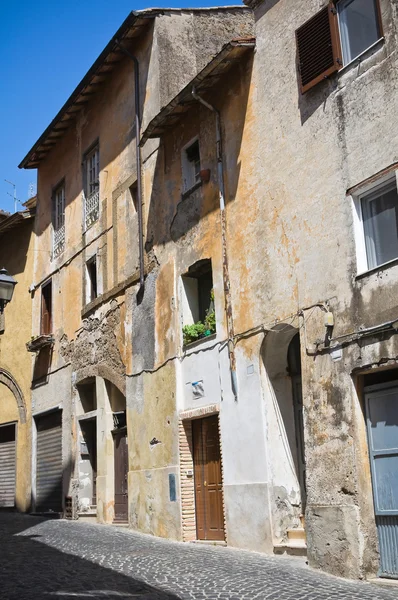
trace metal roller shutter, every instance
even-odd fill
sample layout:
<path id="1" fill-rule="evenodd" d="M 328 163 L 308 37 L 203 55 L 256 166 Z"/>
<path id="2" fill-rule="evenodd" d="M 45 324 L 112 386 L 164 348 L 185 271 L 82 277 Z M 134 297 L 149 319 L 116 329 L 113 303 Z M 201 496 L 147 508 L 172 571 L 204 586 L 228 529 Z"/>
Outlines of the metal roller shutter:
<path id="1" fill-rule="evenodd" d="M 16 462 L 15 426 L 13 423 L 12 425 L 0 426 L 0 508 L 11 507 L 15 507 Z"/>
<path id="2" fill-rule="evenodd" d="M 62 465 L 62 414 L 60 410 L 49 415 L 43 416 L 36 419 L 37 429 L 36 477 L 36 512 L 62 512 L 62 478 L 63 474 Z"/>

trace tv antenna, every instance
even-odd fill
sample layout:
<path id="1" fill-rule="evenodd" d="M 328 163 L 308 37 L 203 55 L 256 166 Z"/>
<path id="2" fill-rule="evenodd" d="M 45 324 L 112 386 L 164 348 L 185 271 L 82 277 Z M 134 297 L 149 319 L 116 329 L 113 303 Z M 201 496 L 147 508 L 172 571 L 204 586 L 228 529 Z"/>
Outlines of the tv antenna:
<path id="1" fill-rule="evenodd" d="M 6 179 L 3 180 L 12 186 L 13 186 L 13 193 L 7 192 L 7 194 L 13 198 L 14 202 L 14 213 L 18 212 L 17 211 L 18 205 L 18 201 L 21 205 L 23 203 L 17 198 L 16 189 L 16 184 Z"/>

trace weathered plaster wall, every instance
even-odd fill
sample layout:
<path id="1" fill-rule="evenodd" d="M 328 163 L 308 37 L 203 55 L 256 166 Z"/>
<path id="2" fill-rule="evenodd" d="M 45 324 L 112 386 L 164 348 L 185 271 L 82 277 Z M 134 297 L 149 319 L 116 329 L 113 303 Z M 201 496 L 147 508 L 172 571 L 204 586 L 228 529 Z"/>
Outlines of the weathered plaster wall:
<path id="1" fill-rule="evenodd" d="M 358 64 L 354 64 L 304 95 L 299 92 L 296 65 L 295 30 L 326 3 L 315 0 L 292 3 L 286 0 L 261 3 L 256 10 L 257 50 L 254 63 L 253 80 L 256 86 L 255 151 L 250 162 L 255 168 L 252 186 L 251 202 L 258 217 L 250 222 L 251 243 L 246 245 L 246 259 L 258 292 L 246 296 L 253 299 L 250 309 L 255 323 L 272 323 L 275 319 L 286 320 L 301 308 L 328 299 L 335 316 L 334 336 L 396 318 L 397 266 L 392 264 L 388 269 L 357 279 L 352 207 L 345 191 L 397 160 L 398 127 L 394 118 L 395 104 L 391 100 L 396 83 L 395 68 L 396 23 L 394 11 L 388 1 L 381 0 L 385 40 Z M 376 542 L 363 413 L 351 379 L 351 370 L 397 357 L 395 335 L 386 343 L 375 337 L 364 344 L 355 343 L 343 349 L 342 361 L 333 362 L 329 354 L 314 357 L 306 356 L 302 334 L 302 352 L 308 486 L 307 530 L 310 563 L 342 576 L 359 577 L 377 570 Z M 308 341 L 313 342 L 322 335 L 322 312 L 316 308 L 312 313 L 306 312 Z"/>
<path id="2" fill-rule="evenodd" d="M 160 248 L 161 221 L 152 224 L 151 185 L 158 183 L 149 170 L 144 173 L 144 213 L 149 222 L 146 248 L 152 272 L 147 276 L 144 295 L 135 287 L 138 264 L 138 222 L 129 187 L 136 181 L 134 105 L 134 71 L 132 62 L 126 57 L 77 116 L 75 122 L 40 164 L 38 180 L 38 216 L 35 229 L 37 236 L 34 282 L 36 286 L 34 301 L 33 333 L 38 334 L 40 325 L 40 283 L 51 276 L 53 283 L 53 327 L 55 340 L 47 384 L 34 391 L 35 405 L 48 407 L 64 388 L 69 387 L 69 394 L 62 397 L 65 414 L 81 409 L 75 384 L 96 376 L 99 403 L 107 416 L 99 425 L 105 436 L 98 458 L 102 463 L 98 478 L 98 514 L 101 521 L 110 521 L 113 515 L 113 470 L 110 445 L 111 410 L 108 406 L 102 380 L 109 380 L 120 390 L 126 390 L 130 443 L 130 521 L 139 528 L 160 535 L 180 536 L 181 522 L 178 503 L 172 503 L 167 509 L 169 517 L 162 521 L 154 509 L 148 522 L 146 515 L 146 496 L 157 499 L 159 507 L 168 502 L 168 468 L 178 474 L 178 451 L 171 434 L 177 426 L 175 403 L 176 386 L 173 364 L 151 379 L 140 371 L 154 369 L 175 354 L 180 345 L 178 320 L 176 311 L 175 260 Z M 194 13 L 190 10 L 161 14 L 143 35 L 134 41 L 132 50 L 140 62 L 140 90 L 143 127 L 230 38 L 251 35 L 253 17 L 249 9 L 216 10 Z M 97 140 L 99 141 L 100 165 L 100 218 L 87 232 L 83 224 L 82 179 L 81 164 L 84 152 Z M 66 243 L 64 252 L 57 258 L 51 258 L 51 191 L 64 177 L 65 181 L 66 204 L 65 219 Z M 99 292 L 111 297 L 87 305 L 85 261 L 97 253 Z M 161 387 L 165 399 L 164 413 L 159 413 L 160 423 L 154 418 L 153 393 Z M 157 165 L 156 141 L 147 145 L 141 154 L 148 164 Z M 139 448 L 146 447 L 154 436 L 164 440 L 161 446 L 154 446 L 147 455 Z M 77 439 L 73 438 L 71 447 L 65 442 L 65 450 L 72 462 Z M 185 216 L 173 231 L 177 240 L 183 233 Z M 211 210 L 212 195 L 206 192 L 204 212 Z M 63 435 L 69 435 L 70 422 L 66 420 Z M 137 416 L 137 406 L 145 406 L 142 417 Z M 162 268 L 158 267 L 157 251 L 162 257 Z M 134 376 L 125 386 L 125 375 Z M 172 216 L 173 205 L 168 209 Z"/>
<path id="3" fill-rule="evenodd" d="M 29 220 L 4 234 L 0 238 L 0 254 L 3 258 L 4 265 L 8 271 L 17 281 L 12 301 L 5 309 L 4 313 L 5 325 L 5 330 L 0 336 L 0 423 L 17 422 L 17 462 L 16 485 L 16 506 L 18 510 L 28 511 L 31 500 L 31 434 L 30 430 L 31 408 L 31 398 L 30 385 L 32 369 L 32 359 L 25 346 L 31 336 L 31 300 L 28 289 L 32 279 L 33 269 L 33 238 L 32 233 L 33 221 Z M 20 390 L 22 397 L 17 397 L 8 386 L 9 379 L 8 372 Z M 3 369 L 7 372 L 6 377 L 2 377 L 1 373 Z"/>

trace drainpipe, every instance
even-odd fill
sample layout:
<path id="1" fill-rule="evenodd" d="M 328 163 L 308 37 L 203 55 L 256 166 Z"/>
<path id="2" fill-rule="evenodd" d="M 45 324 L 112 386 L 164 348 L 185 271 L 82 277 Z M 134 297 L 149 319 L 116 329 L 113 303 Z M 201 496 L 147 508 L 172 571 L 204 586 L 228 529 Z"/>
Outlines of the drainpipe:
<path id="1" fill-rule="evenodd" d="M 238 398 L 238 392 L 236 368 L 236 359 L 234 343 L 234 329 L 229 270 L 227 248 L 226 224 L 225 201 L 224 174 L 224 169 L 222 153 L 222 137 L 220 113 L 217 109 L 207 102 L 197 94 L 194 86 L 192 89 L 192 95 L 196 100 L 215 114 L 216 120 L 216 141 L 219 196 L 221 223 L 222 254 L 223 258 L 223 278 L 225 307 L 227 327 L 228 347 L 232 388 L 236 402 Z"/>
<path id="2" fill-rule="evenodd" d="M 138 222 L 139 244 L 139 260 L 140 282 L 140 289 L 143 289 L 144 285 L 144 254 L 143 231 L 142 191 L 141 153 L 140 144 L 141 130 L 140 111 L 141 113 L 140 102 L 139 75 L 139 63 L 138 59 L 122 46 L 118 40 L 115 40 L 116 44 L 124 54 L 132 60 L 134 64 L 135 90 L 135 120 L 136 134 L 135 138 L 136 142 L 136 159 L 137 181 L 137 194 Z"/>

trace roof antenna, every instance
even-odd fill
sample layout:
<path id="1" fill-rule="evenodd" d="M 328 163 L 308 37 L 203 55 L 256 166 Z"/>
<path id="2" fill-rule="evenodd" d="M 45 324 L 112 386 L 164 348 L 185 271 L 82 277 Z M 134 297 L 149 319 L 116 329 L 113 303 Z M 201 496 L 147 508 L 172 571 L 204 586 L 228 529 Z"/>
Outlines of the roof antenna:
<path id="1" fill-rule="evenodd" d="M 6 179 L 3 180 L 12 186 L 13 186 L 13 194 L 12 194 L 8 192 L 6 193 L 13 198 L 14 202 L 14 213 L 18 212 L 17 211 L 17 205 L 18 201 L 16 193 L 16 184 Z"/>

